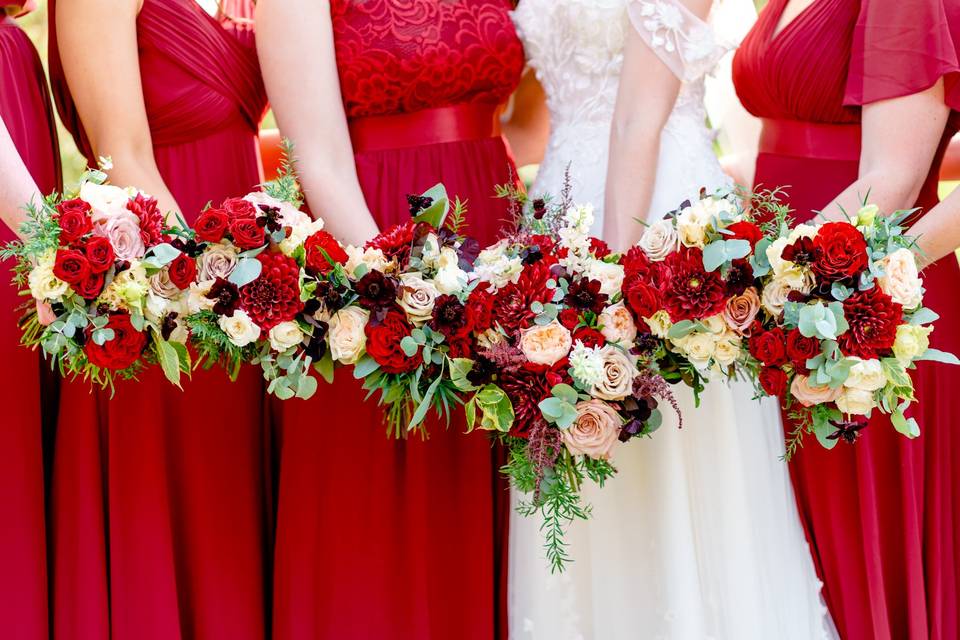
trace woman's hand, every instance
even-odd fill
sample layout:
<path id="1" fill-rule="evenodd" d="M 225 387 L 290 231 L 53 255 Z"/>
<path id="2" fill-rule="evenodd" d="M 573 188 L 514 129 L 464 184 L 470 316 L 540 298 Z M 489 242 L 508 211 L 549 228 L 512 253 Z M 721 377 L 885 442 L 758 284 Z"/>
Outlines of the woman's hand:
<path id="1" fill-rule="evenodd" d="M 960 188 L 954 190 L 949 197 L 928 212 L 910 229 L 909 234 L 918 238 L 918 245 L 922 252 L 919 259 L 923 268 L 948 256 L 952 256 L 960 246 Z"/>
<path id="2" fill-rule="evenodd" d="M 27 216 L 26 207 L 30 204 L 39 205 L 43 199 L 32 177 L 23 162 L 1 118 L 0 120 L 0 219 L 22 240 L 26 239 L 22 236 L 21 227 Z"/>

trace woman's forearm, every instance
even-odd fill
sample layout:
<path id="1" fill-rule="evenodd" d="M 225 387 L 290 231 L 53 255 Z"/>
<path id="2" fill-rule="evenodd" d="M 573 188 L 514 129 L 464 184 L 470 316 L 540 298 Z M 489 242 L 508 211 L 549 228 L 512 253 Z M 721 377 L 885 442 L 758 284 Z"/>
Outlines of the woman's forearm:
<path id="1" fill-rule="evenodd" d="M 655 182 L 660 143 L 660 131 L 645 126 L 640 122 L 615 124 L 611 137 L 610 156 L 606 186 L 603 236 L 615 251 L 625 251 L 639 240 L 645 228 L 642 223 L 647 221 Z"/>
<path id="2" fill-rule="evenodd" d="M 30 204 L 39 204 L 43 197 L 23 162 L 2 120 L 0 120 L 0 219 L 15 233 L 22 238 L 21 227 L 27 216 L 26 207 Z"/>
<path id="3" fill-rule="evenodd" d="M 160 210 L 166 214 L 168 223 L 172 225 L 177 224 L 177 214 L 185 214 L 189 217 L 194 216 L 200 212 L 185 212 L 181 211 L 178 204 L 165 183 L 157 167 L 151 149 L 144 152 L 122 152 L 109 156 L 113 167 L 107 171 L 112 184 L 123 187 L 134 187 L 157 199 Z"/>

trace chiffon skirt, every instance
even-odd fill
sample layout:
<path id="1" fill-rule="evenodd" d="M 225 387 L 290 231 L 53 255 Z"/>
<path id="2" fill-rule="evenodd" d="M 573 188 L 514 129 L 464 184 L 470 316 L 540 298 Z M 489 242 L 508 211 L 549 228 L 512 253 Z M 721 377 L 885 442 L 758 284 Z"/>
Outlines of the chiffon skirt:
<path id="1" fill-rule="evenodd" d="M 464 423 L 456 419 L 448 428 L 436 421 L 430 424 L 428 441 L 415 436 L 403 441 L 388 440 L 376 398 L 364 402 L 365 393 L 346 371 L 338 371 L 334 385 L 322 385 L 312 400 L 275 403 L 279 471 L 274 593 L 274 637 L 279 640 L 390 638 L 400 640 L 490 639 L 496 635 L 500 621 L 508 493 L 497 477 L 496 452 L 482 432 L 464 436 Z M 419 194 L 441 180 L 451 194 L 467 201 L 468 233 L 482 242 L 492 242 L 507 214 L 506 202 L 494 199 L 493 186 L 511 181 L 513 163 L 502 141 L 498 138 L 357 154 L 356 165 L 368 205 L 382 228 L 409 219 L 405 194 Z"/>

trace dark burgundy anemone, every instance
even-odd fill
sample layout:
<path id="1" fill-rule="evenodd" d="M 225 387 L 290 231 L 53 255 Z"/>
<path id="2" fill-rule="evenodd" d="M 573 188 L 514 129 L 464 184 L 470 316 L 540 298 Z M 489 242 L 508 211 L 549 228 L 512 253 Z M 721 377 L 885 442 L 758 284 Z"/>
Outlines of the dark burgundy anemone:
<path id="1" fill-rule="evenodd" d="M 240 301 L 239 289 L 236 285 L 223 278 L 217 278 L 212 286 L 206 296 L 208 299 L 216 301 L 213 308 L 214 313 L 220 316 L 231 316 L 235 310 L 239 307 Z"/>
<path id="2" fill-rule="evenodd" d="M 571 283 L 565 296 L 563 302 L 570 307 L 585 310 L 589 310 L 599 314 L 602 312 L 609 297 L 600 291 L 601 287 L 601 283 L 596 280 L 590 280 L 582 278 L 572 283 Z"/>
<path id="3" fill-rule="evenodd" d="M 360 305 L 372 311 L 379 310 L 394 306 L 397 294 L 397 288 L 395 282 L 378 270 L 371 270 L 362 277 L 355 285 L 355 290 L 359 297 L 358 301 Z"/>
<path id="4" fill-rule="evenodd" d="M 812 263 L 816 256 L 816 249 L 812 238 L 804 237 L 800 237 L 795 242 L 784 247 L 782 254 L 783 259 L 798 265 L 807 265 Z"/>
<path id="5" fill-rule="evenodd" d="M 448 337 L 460 334 L 466 328 L 466 318 L 465 307 L 455 295 L 441 295 L 436 299 L 432 318 L 430 324 L 431 328 L 442 333 Z"/>

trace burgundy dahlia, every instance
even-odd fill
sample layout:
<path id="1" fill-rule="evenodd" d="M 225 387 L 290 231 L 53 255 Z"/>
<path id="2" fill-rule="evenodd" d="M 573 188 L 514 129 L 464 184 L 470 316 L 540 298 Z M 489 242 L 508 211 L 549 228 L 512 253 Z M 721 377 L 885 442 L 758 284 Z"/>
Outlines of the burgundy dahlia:
<path id="1" fill-rule="evenodd" d="M 415 221 L 411 219 L 404 223 L 391 227 L 366 243 L 365 248 L 380 249 L 388 259 L 396 259 L 403 265 L 409 256 L 418 225 Z"/>
<path id="2" fill-rule="evenodd" d="M 512 402 L 515 414 L 514 424 L 510 432 L 511 437 L 529 438 L 529 434 L 536 421 L 542 419 L 539 403 L 551 394 L 552 385 L 541 369 L 528 366 L 523 366 L 500 370 L 498 377 L 498 384 L 508 396 Z"/>
<path id="3" fill-rule="evenodd" d="M 528 326 L 536 315 L 529 309 L 533 302 L 549 303 L 554 291 L 547 288 L 546 284 L 551 277 L 549 269 L 541 263 L 526 266 L 520 276 L 517 283 L 511 283 L 500 289 L 496 294 L 493 309 L 494 319 L 506 332 L 508 336 L 515 336 L 519 334 L 520 329 Z"/>
<path id="4" fill-rule="evenodd" d="M 708 272 L 704 269 L 701 249 L 684 247 L 668 256 L 665 262 L 669 273 L 665 280 L 663 289 L 664 293 L 663 305 L 673 322 L 684 320 L 696 320 L 712 316 L 722 312 L 726 301 L 726 288 L 719 272 Z"/>
<path id="5" fill-rule="evenodd" d="M 240 289 L 240 298 L 241 306 L 262 330 L 267 331 L 282 322 L 293 320 L 304 306 L 300 299 L 299 278 L 299 268 L 295 260 L 278 252 L 264 252 L 257 256 L 262 265 L 262 271 L 258 278 Z"/>
<path id="6" fill-rule="evenodd" d="M 162 231 L 164 223 L 164 216 L 160 210 L 156 199 L 138 193 L 136 197 L 127 202 L 127 208 L 139 217 L 140 232 L 144 243 L 148 248 L 164 242 Z"/>
<path id="7" fill-rule="evenodd" d="M 853 355 L 866 359 L 877 358 L 893 346 L 896 336 L 896 328 L 902 321 L 902 307 L 875 286 L 869 290 L 857 292 L 850 296 L 843 304 L 844 315 L 849 325 L 849 330 L 840 337 L 840 346 L 845 355 Z"/>

